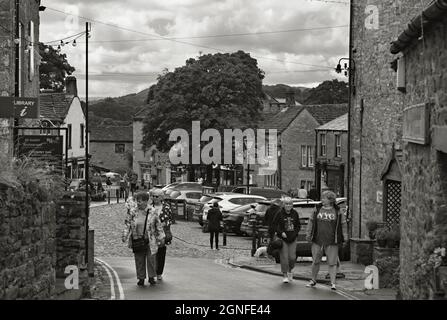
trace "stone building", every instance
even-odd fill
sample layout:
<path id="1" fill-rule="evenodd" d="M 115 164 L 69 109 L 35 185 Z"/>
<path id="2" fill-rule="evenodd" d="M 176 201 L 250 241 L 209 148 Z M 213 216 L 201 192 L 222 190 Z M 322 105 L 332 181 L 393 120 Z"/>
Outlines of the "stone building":
<path id="1" fill-rule="evenodd" d="M 90 143 L 91 165 L 112 171 L 119 171 L 126 172 L 132 169 L 132 162 L 133 142 L 132 127 L 128 126 L 103 126 L 90 129 Z"/>
<path id="2" fill-rule="evenodd" d="M 348 107 L 345 103 L 338 105 L 323 105 L 301 106 L 294 105 L 283 108 L 279 113 L 260 124 L 260 128 L 268 130 L 276 129 L 278 133 L 278 164 L 276 173 L 269 175 L 256 175 L 256 183 L 260 186 L 277 187 L 285 191 L 296 191 L 303 183 L 306 189 L 310 190 L 315 181 L 314 164 L 315 166 L 315 147 L 316 143 L 315 134 L 315 129 L 320 126 L 344 114 L 348 111 Z"/>
<path id="3" fill-rule="evenodd" d="M 316 137 L 317 145 L 316 149 L 315 176 L 316 188 L 319 194 L 326 189 L 334 191 L 338 197 L 345 197 L 347 193 L 347 173 L 346 166 L 348 159 L 348 113 L 329 122 L 321 126 L 316 129 Z M 305 162 L 305 157 L 301 160 Z"/>
<path id="4" fill-rule="evenodd" d="M 20 1 L 17 8 L 16 1 L 10 0 L 1 0 L 0 6 L 0 96 L 13 97 L 11 96 L 37 98 L 39 95 L 39 70 L 40 58 L 38 45 L 39 39 L 39 27 L 40 23 L 39 12 L 40 0 Z M 0 119 L 0 152 L 12 154 L 12 132 L 11 128 L 13 124 L 11 119 Z"/>
<path id="5" fill-rule="evenodd" d="M 353 217 L 353 236 L 362 238 L 366 235 L 365 222 L 372 220 L 383 222 L 389 227 L 400 223 L 401 239 L 400 251 L 401 273 L 400 287 L 403 299 L 427 298 L 431 295 L 430 282 L 434 278 L 421 267 L 435 247 L 446 245 L 446 179 L 445 133 L 446 75 L 447 2 L 443 0 L 429 1 L 410 0 L 405 2 L 396 0 L 374 1 L 362 0 L 353 5 L 351 35 L 351 81 L 350 138 L 350 206 Z M 390 44 L 394 42 L 390 51 Z"/>

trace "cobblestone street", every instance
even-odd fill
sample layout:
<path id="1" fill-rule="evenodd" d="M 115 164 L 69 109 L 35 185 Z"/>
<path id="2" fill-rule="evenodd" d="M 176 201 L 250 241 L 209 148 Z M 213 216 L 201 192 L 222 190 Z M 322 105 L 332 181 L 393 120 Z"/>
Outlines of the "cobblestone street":
<path id="1" fill-rule="evenodd" d="M 227 247 L 222 247 L 223 235 L 219 235 L 220 251 L 209 249 L 209 233 L 202 233 L 200 225 L 196 222 L 189 222 L 178 220 L 171 228 L 174 238 L 171 245 L 168 246 L 167 255 L 175 257 L 187 257 L 217 259 L 228 259 L 236 257 L 250 256 L 251 248 L 251 238 L 236 236 L 232 234 L 227 235 Z M 90 228 L 95 230 L 95 256 L 100 257 L 132 257 L 133 253 L 121 239 L 126 211 L 124 204 L 114 204 L 91 208 L 90 213 Z"/>

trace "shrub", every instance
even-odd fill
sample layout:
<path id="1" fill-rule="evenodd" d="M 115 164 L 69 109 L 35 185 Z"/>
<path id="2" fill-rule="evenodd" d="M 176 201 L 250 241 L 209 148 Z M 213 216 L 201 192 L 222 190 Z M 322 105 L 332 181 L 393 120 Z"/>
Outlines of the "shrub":
<path id="1" fill-rule="evenodd" d="M 378 227 L 378 222 L 374 220 L 371 220 L 366 222 L 366 228 L 369 230 L 367 231 L 373 232 L 371 231 L 376 231 L 376 230 Z"/>
<path id="2" fill-rule="evenodd" d="M 378 230 L 377 228 L 375 235 L 377 240 L 385 240 L 389 238 L 389 231 L 385 228 L 379 228 Z"/>
<path id="3" fill-rule="evenodd" d="M 389 257 L 384 257 L 376 260 L 374 263 L 377 267 L 379 271 L 379 277 L 380 287 L 387 288 L 398 289 L 400 280 L 400 264 L 399 257 L 393 256 L 387 256 Z"/>

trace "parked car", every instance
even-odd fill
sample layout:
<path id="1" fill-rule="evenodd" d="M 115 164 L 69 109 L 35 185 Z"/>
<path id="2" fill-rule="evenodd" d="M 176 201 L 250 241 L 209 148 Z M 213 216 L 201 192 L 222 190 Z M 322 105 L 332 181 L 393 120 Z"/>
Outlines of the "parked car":
<path id="1" fill-rule="evenodd" d="M 208 202 L 213 199 L 213 194 L 202 194 L 201 198 L 198 201 L 195 205 L 193 213 L 193 220 L 198 222 L 201 225 L 199 226 L 203 226 L 203 218 L 202 214 L 203 210 L 203 206 Z"/>
<path id="2" fill-rule="evenodd" d="M 272 199 L 285 197 L 290 195 L 286 192 L 277 188 L 257 187 L 249 187 L 249 194 L 252 195 L 256 195 L 265 197 L 267 199 Z M 231 191 L 235 193 L 247 194 L 247 186 L 240 186 L 236 188 Z"/>
<path id="3" fill-rule="evenodd" d="M 89 186 L 89 195 L 92 201 L 105 201 L 107 197 L 107 193 L 104 189 L 100 190 L 99 191 L 97 186 L 98 185 L 96 185 L 90 181 Z M 68 188 L 69 191 L 78 192 L 85 192 L 86 190 L 86 180 L 84 179 L 75 179 L 70 182 L 70 184 Z"/>
<path id="4" fill-rule="evenodd" d="M 256 205 L 256 203 L 252 203 L 244 205 L 243 205 L 230 210 L 224 210 L 222 211 L 223 215 L 223 220 L 227 229 L 228 232 L 233 232 L 237 234 L 238 235 L 242 235 L 243 233 L 241 230 L 241 225 L 247 212 L 253 209 Z"/>
<path id="5" fill-rule="evenodd" d="M 179 182 L 181 183 L 176 183 L 169 185 L 162 189 L 164 191 L 165 195 L 169 196 L 171 192 L 175 191 L 190 190 L 202 191 L 202 186 L 200 183 L 194 182 Z"/>
<path id="6" fill-rule="evenodd" d="M 261 196 L 251 195 L 246 195 L 234 193 L 225 193 L 218 195 L 214 196 L 211 200 L 204 205 L 203 210 L 202 218 L 203 224 L 203 232 L 208 232 L 207 220 L 207 216 L 208 210 L 212 207 L 215 202 L 218 202 L 221 211 L 228 211 L 240 206 L 253 203 L 257 201 L 266 200 L 266 198 Z"/>

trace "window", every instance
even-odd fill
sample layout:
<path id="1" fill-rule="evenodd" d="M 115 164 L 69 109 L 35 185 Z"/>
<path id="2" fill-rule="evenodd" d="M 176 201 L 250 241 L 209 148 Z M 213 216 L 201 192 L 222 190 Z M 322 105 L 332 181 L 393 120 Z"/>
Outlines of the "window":
<path id="1" fill-rule="evenodd" d="M 68 124 L 68 132 L 67 130 L 68 139 L 67 137 L 68 143 L 68 149 L 71 149 L 72 147 L 72 124 Z"/>
<path id="2" fill-rule="evenodd" d="M 313 168 L 314 166 L 314 147 L 312 146 L 301 146 L 301 167 L 306 168 Z"/>
<path id="3" fill-rule="evenodd" d="M 124 153 L 125 151 L 125 144 L 115 144 L 115 153 Z"/>
<path id="4" fill-rule="evenodd" d="M 307 151 L 307 149 L 308 151 L 307 146 L 301 146 L 301 167 L 307 167 L 308 165 Z"/>
<path id="5" fill-rule="evenodd" d="M 326 134 L 320 134 L 320 156 L 326 156 Z"/>
<path id="6" fill-rule="evenodd" d="M 341 137 L 340 135 L 336 135 L 335 138 L 336 143 L 335 150 L 335 157 L 341 158 Z"/>
<path id="7" fill-rule="evenodd" d="M 28 75 L 28 80 L 31 81 L 33 80 L 35 74 L 35 70 L 34 57 L 35 59 L 34 50 L 34 44 L 35 40 L 34 35 L 34 22 L 30 21 L 28 26 L 29 30 L 28 29 L 29 35 L 29 46 Z"/>
<path id="8" fill-rule="evenodd" d="M 83 148 L 84 146 L 84 140 L 85 130 L 85 126 L 84 124 L 80 124 L 80 147 Z"/>
<path id="9" fill-rule="evenodd" d="M 307 149 L 308 147 L 307 153 L 308 151 L 308 167 L 313 168 L 314 166 L 314 150 L 315 150 L 313 146 L 308 146 Z"/>
<path id="10" fill-rule="evenodd" d="M 309 191 L 312 189 L 312 184 L 313 186 L 314 182 L 309 180 L 301 180 L 300 182 L 300 186 L 303 185 L 306 190 Z"/>

